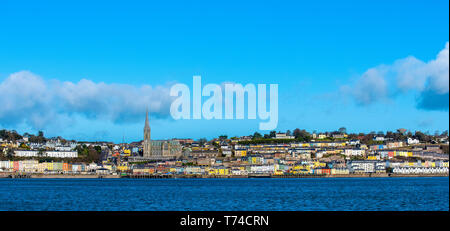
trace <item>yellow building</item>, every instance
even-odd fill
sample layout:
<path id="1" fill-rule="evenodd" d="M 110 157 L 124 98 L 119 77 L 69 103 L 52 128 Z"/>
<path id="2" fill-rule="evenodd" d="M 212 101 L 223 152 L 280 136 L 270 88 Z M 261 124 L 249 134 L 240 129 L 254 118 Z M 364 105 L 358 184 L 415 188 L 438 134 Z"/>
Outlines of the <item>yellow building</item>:
<path id="1" fill-rule="evenodd" d="M 53 166 L 53 162 L 46 162 L 47 165 L 46 168 L 48 171 L 53 171 L 54 170 Z"/>
<path id="2" fill-rule="evenodd" d="M 103 165 L 103 167 L 111 171 L 113 170 L 113 166 L 108 164 L 109 165 Z"/>
<path id="3" fill-rule="evenodd" d="M 129 149 L 125 149 L 123 150 L 124 156 L 130 156 L 131 154 L 131 150 Z"/>
<path id="4" fill-rule="evenodd" d="M 349 174 L 349 169 L 345 168 L 341 168 L 335 169 L 337 168 L 332 168 L 331 170 L 331 174 L 334 175 L 342 175 Z"/>
<path id="5" fill-rule="evenodd" d="M 312 173 L 312 168 L 311 170 L 310 166 L 306 165 L 295 165 L 290 168 L 290 172 L 294 174 L 305 174 Z"/>
<path id="6" fill-rule="evenodd" d="M 313 163 L 313 167 L 316 168 L 322 167 L 326 167 L 326 163 L 321 162 L 317 161 L 316 161 L 314 162 Z"/>
<path id="7" fill-rule="evenodd" d="M 223 176 L 230 175 L 229 169 L 225 168 L 210 168 L 212 169 L 208 169 L 210 170 L 208 171 L 210 175 L 218 175 Z"/>
<path id="8" fill-rule="evenodd" d="M 366 158 L 369 160 L 375 160 L 379 159 L 378 156 L 374 155 L 371 155 Z"/>
<path id="9" fill-rule="evenodd" d="M 120 164 L 116 167 L 118 171 L 127 171 L 129 169 L 127 164 Z"/>
<path id="10" fill-rule="evenodd" d="M 247 155 L 247 151 L 245 150 L 235 150 L 235 156 L 239 157 L 243 157 Z"/>

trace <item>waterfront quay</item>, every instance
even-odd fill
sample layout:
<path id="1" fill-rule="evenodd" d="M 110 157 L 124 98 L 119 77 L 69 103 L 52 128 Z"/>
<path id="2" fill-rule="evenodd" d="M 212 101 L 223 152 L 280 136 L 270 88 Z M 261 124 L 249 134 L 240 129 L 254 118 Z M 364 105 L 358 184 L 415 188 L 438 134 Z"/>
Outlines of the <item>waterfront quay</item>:
<path id="1" fill-rule="evenodd" d="M 173 178 L 171 179 L 184 178 L 356 178 L 379 177 L 448 177 L 449 173 L 409 174 L 378 173 L 360 174 L 342 174 L 338 175 L 320 174 L 285 174 L 281 175 L 267 174 L 232 175 L 198 175 L 192 174 L 188 175 L 182 174 L 110 174 L 55 174 L 30 173 L 2 172 L 0 174 L 0 178 L 29 179 L 33 178 L 50 179 L 67 179 L 71 178 L 78 179 L 93 179 L 97 178 L 114 179 L 119 178 L 142 179 L 166 179 Z"/>

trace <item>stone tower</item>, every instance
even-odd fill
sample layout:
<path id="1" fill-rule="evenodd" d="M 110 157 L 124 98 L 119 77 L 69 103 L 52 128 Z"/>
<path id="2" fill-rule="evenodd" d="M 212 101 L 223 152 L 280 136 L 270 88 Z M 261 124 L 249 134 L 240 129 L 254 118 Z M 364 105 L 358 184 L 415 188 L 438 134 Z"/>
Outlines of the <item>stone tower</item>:
<path id="1" fill-rule="evenodd" d="M 147 107 L 146 113 L 146 117 L 144 129 L 144 133 L 143 148 L 143 157 L 150 158 L 151 156 L 151 130 L 149 124 L 148 112 L 148 108 Z"/>

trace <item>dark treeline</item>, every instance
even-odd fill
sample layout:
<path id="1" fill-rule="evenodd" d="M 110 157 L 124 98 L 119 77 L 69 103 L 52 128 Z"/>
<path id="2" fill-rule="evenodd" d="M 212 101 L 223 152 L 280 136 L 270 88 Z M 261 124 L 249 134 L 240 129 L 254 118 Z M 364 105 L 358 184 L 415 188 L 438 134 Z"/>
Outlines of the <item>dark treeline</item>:
<path id="1" fill-rule="evenodd" d="M 347 129 L 344 127 L 340 127 L 337 131 L 325 132 L 319 134 L 324 134 L 328 137 L 321 139 L 315 138 L 316 141 L 330 141 L 353 140 L 360 140 L 361 143 L 370 145 L 384 143 L 381 141 L 374 141 L 374 138 L 380 136 L 384 137 L 389 140 L 398 141 L 403 141 L 410 137 L 426 143 L 432 143 L 438 141 L 435 139 L 442 137 L 446 137 L 449 135 L 447 130 L 441 133 L 437 131 L 432 135 L 421 131 L 416 131 L 413 133 L 404 129 L 397 129 L 397 131 L 387 131 L 386 133 L 382 131 L 376 132 L 373 131 L 369 133 L 347 133 Z M 294 141 L 305 142 L 309 142 L 313 140 L 313 134 L 303 129 L 296 128 L 293 131 L 287 130 L 286 135 L 295 137 L 292 139 L 275 139 L 276 135 L 276 131 L 272 131 L 267 134 L 263 134 L 256 132 L 250 136 L 251 140 L 242 141 L 238 142 L 242 144 L 283 143 L 288 143 Z M 338 137 L 340 138 L 333 138 L 333 135 L 343 135 L 346 134 L 346 138 Z M 226 138 L 226 136 L 222 134 L 221 139 Z M 315 132 L 313 133 L 317 134 L 319 133 Z"/>
<path id="2" fill-rule="evenodd" d="M 43 131 L 39 131 L 36 135 L 25 132 L 22 136 L 17 131 L 13 130 L 9 130 L 3 129 L 1 130 L 0 131 L 0 139 L 4 140 L 9 141 L 15 142 L 25 138 L 28 138 L 28 142 L 33 143 L 44 143 L 50 139 L 46 138 Z M 65 139 L 60 136 L 53 138 L 55 139 L 59 139 L 62 144 L 69 142 L 70 141 Z M 69 140 L 73 142 L 76 140 Z"/>

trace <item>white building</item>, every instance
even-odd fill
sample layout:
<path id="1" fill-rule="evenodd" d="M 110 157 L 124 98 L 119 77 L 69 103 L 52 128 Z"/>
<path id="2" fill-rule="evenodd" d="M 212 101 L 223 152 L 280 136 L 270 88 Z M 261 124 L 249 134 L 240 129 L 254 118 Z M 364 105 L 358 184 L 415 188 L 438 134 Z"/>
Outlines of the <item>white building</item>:
<path id="1" fill-rule="evenodd" d="M 365 154 L 365 150 L 363 149 L 345 149 L 344 154 L 349 157 L 350 156 L 363 156 Z"/>
<path id="2" fill-rule="evenodd" d="M 13 161 L 8 161 L 9 160 L 5 161 L 0 161 L 0 171 L 5 170 L 7 171 L 13 169 Z"/>
<path id="3" fill-rule="evenodd" d="M 223 149 L 222 154 L 227 157 L 231 157 L 232 155 L 232 151 L 230 150 L 224 150 Z"/>
<path id="4" fill-rule="evenodd" d="M 393 169 L 393 173 L 400 174 L 447 174 L 449 173 L 449 169 L 444 167 L 433 167 L 429 168 L 423 167 L 397 167 Z"/>
<path id="5" fill-rule="evenodd" d="M 385 141 L 385 137 L 381 136 L 376 136 L 378 137 L 374 137 L 373 140 L 376 141 Z"/>
<path id="6" fill-rule="evenodd" d="M 262 165 L 260 166 L 251 166 L 248 168 L 248 172 L 251 173 L 273 173 L 275 169 L 274 166 L 275 165 Z"/>
<path id="7" fill-rule="evenodd" d="M 348 163 L 348 165 L 350 172 L 355 173 L 367 173 L 386 172 L 386 163 L 382 161 L 376 161 L 364 160 L 362 161 L 352 161 Z"/>
<path id="8" fill-rule="evenodd" d="M 78 153 L 75 151 L 45 151 L 40 154 L 39 151 L 33 150 L 15 150 L 14 153 L 15 156 L 20 157 L 45 157 L 64 158 L 76 158 L 78 157 Z"/>
<path id="9" fill-rule="evenodd" d="M 418 144 L 421 142 L 417 139 L 416 139 L 408 137 L 407 140 L 407 144 L 410 145 L 414 144 Z"/>
<path id="10" fill-rule="evenodd" d="M 360 144 L 360 140 L 350 140 L 349 143 L 351 145 L 356 145 Z"/>
<path id="11" fill-rule="evenodd" d="M 295 139 L 295 137 L 293 136 L 289 136 L 285 134 L 287 133 L 276 133 L 275 135 L 275 139 Z"/>
<path id="12" fill-rule="evenodd" d="M 38 157 L 39 155 L 38 151 L 32 150 L 15 150 L 14 152 L 14 156 L 19 157 Z"/>
<path id="13" fill-rule="evenodd" d="M 46 151 L 45 153 L 47 157 L 64 158 L 76 158 L 78 157 L 78 153 L 75 151 Z"/>

